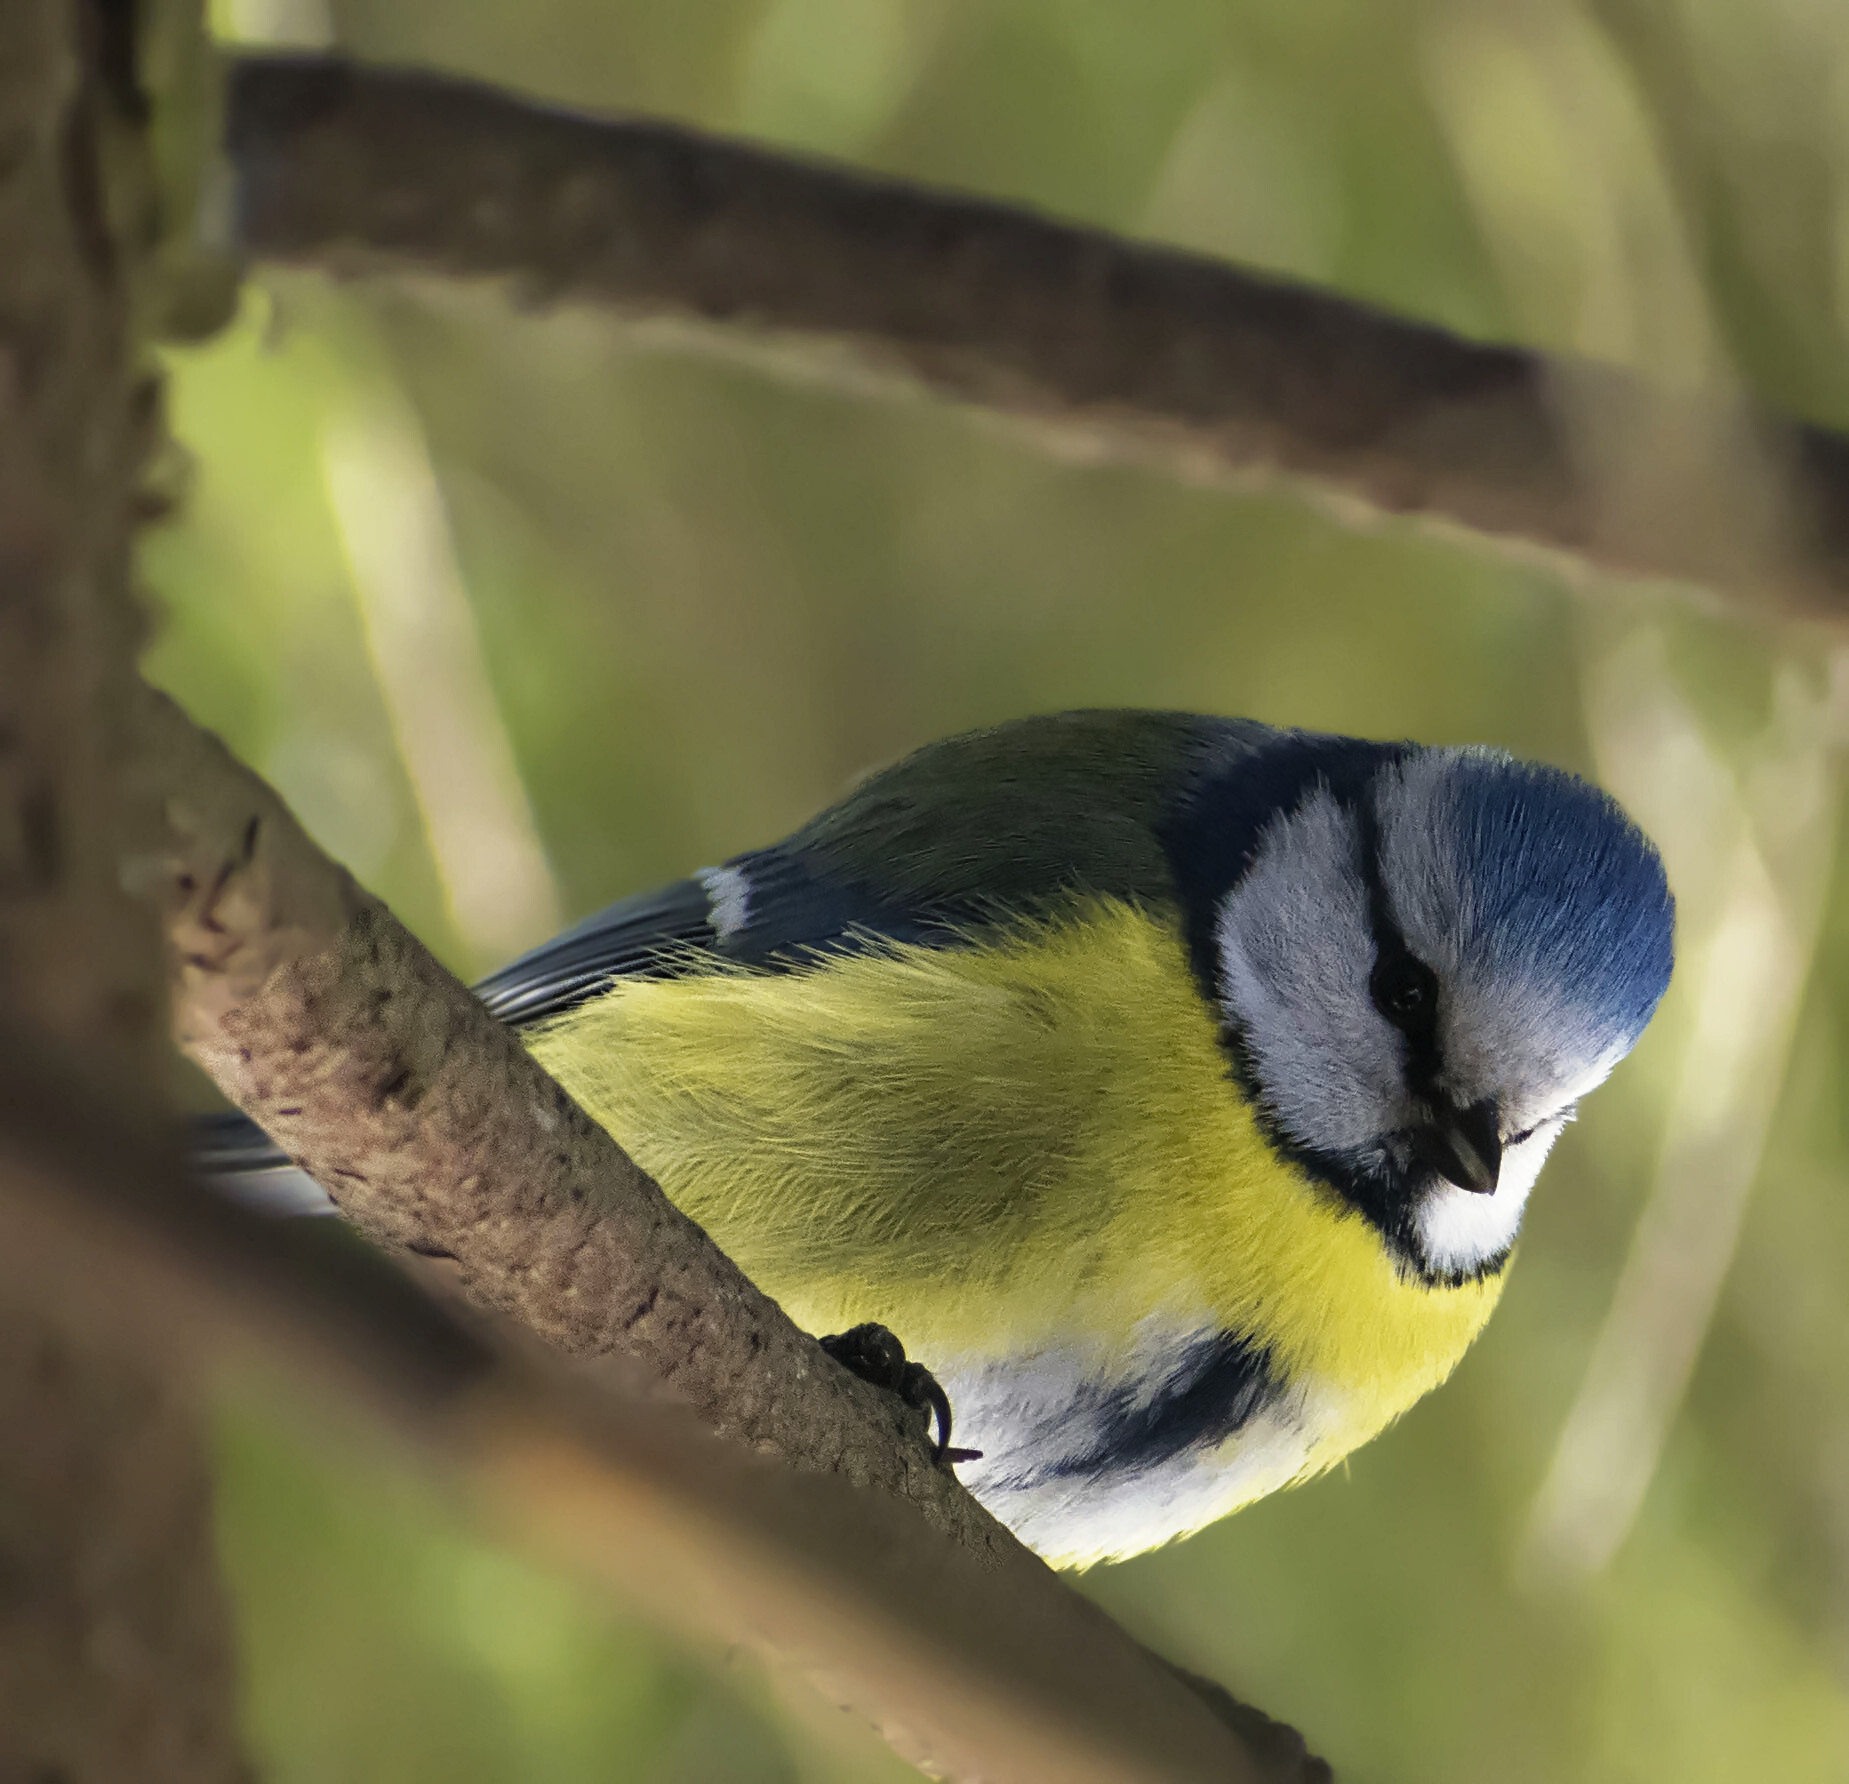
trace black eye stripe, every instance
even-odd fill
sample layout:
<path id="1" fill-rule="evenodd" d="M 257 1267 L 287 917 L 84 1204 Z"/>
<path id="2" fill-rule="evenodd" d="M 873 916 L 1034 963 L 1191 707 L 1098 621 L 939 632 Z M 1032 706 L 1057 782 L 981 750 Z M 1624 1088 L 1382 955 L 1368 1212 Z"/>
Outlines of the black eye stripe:
<path id="1" fill-rule="evenodd" d="M 1435 972 L 1409 948 L 1391 910 L 1381 869 L 1381 842 L 1379 818 L 1371 787 L 1363 789 L 1352 808 L 1357 830 L 1357 866 L 1366 888 L 1375 961 L 1369 980 L 1369 993 L 1380 1013 L 1405 1037 L 1407 1077 L 1415 1088 L 1428 1088 L 1442 1071 L 1438 1034 L 1439 988 Z"/>
<path id="2" fill-rule="evenodd" d="M 1429 975 L 1429 969 L 1413 955 L 1391 911 L 1381 869 L 1381 840 L 1379 820 L 1371 789 L 1365 789 L 1351 807 L 1357 828 L 1357 866 L 1367 893 L 1369 925 L 1376 952 L 1376 975 L 1393 969 L 1397 961 L 1409 961 Z"/>

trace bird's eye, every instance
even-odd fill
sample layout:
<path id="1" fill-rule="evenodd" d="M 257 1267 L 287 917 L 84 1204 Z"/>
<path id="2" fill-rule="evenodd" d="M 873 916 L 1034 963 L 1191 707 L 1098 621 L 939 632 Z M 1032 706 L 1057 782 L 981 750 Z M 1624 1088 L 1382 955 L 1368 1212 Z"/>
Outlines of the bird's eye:
<path id="1" fill-rule="evenodd" d="M 1436 1011 L 1438 989 L 1435 975 L 1423 962 L 1407 953 L 1381 961 L 1376 967 L 1370 981 L 1370 992 L 1376 1006 L 1389 1021 L 1400 1028 L 1417 1028 L 1429 1023 Z"/>

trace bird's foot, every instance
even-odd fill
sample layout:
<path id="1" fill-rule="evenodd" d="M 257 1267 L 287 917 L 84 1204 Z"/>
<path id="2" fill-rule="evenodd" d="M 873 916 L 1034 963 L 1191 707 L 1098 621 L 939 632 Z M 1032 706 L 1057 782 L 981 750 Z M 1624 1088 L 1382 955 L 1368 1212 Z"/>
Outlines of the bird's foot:
<path id="1" fill-rule="evenodd" d="M 932 1373 L 921 1364 L 907 1358 L 901 1341 L 885 1326 L 868 1322 L 841 1333 L 822 1337 L 819 1341 L 825 1353 L 861 1379 L 897 1395 L 906 1406 L 923 1414 L 928 1424 L 935 1422 L 938 1434 L 934 1458 L 942 1465 L 979 1459 L 982 1451 L 951 1446 L 951 1409 L 947 1395 Z"/>

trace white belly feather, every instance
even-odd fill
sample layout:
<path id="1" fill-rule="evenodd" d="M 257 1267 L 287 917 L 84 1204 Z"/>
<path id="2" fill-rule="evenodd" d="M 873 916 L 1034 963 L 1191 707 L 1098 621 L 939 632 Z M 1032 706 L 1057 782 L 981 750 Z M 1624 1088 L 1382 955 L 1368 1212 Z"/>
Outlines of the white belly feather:
<path id="1" fill-rule="evenodd" d="M 955 1442 L 984 1451 L 980 1459 L 959 1465 L 959 1478 L 1027 1544 L 1059 1565 L 1084 1566 L 1130 1555 L 1186 1535 L 1322 1466 L 1329 1439 L 1343 1424 L 1341 1394 L 1300 1378 L 1268 1390 L 1231 1434 L 1216 1433 L 1140 1456 L 1113 1451 L 1126 1409 L 1148 1404 L 1152 1384 L 1165 1380 L 1163 1360 L 1215 1339 L 1212 1329 L 1145 1326 L 1134 1352 L 1105 1358 L 1087 1346 L 1050 1349 L 1007 1362 L 971 1361 L 936 1368 L 955 1411 Z"/>

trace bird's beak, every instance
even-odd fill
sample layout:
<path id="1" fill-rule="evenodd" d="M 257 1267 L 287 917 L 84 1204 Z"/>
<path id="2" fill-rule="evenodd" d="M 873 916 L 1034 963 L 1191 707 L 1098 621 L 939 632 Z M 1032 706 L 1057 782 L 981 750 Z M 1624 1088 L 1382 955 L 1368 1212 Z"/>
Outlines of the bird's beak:
<path id="1" fill-rule="evenodd" d="M 1433 1106 L 1429 1123 L 1412 1131 L 1412 1146 L 1417 1159 L 1451 1183 L 1472 1193 L 1489 1194 L 1497 1188 L 1502 1153 L 1498 1112 L 1493 1101 L 1485 1100 L 1461 1111 L 1442 1102 Z"/>

